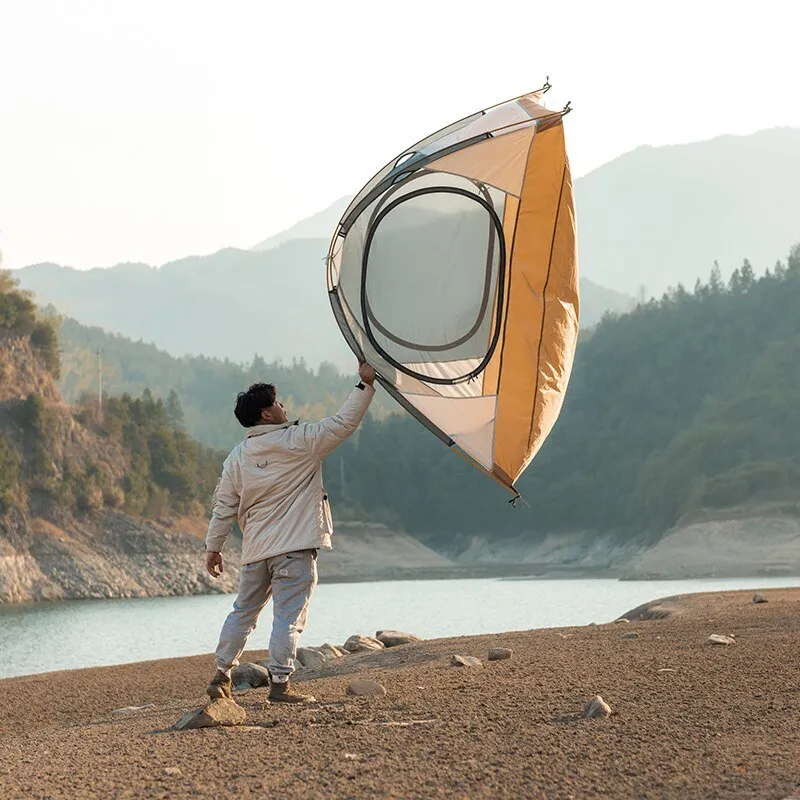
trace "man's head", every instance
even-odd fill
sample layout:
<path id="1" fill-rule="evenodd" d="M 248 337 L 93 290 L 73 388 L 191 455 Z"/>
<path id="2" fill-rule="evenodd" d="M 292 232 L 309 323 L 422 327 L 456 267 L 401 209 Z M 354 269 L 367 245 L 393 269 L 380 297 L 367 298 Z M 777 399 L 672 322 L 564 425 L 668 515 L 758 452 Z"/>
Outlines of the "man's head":
<path id="1" fill-rule="evenodd" d="M 241 425 L 248 428 L 260 424 L 281 424 L 287 422 L 288 418 L 282 404 L 276 398 L 276 387 L 271 384 L 258 383 L 250 386 L 247 391 L 238 393 L 234 414 Z"/>

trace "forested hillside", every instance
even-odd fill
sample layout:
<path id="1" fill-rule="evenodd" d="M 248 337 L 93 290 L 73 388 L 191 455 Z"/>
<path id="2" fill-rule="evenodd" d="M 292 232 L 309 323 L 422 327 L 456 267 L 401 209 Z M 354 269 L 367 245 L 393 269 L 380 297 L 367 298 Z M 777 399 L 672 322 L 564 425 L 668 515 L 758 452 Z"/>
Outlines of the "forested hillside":
<path id="1" fill-rule="evenodd" d="M 413 532 L 443 538 L 473 533 L 491 534 L 580 530 L 664 531 L 683 515 L 700 508 L 721 508 L 761 501 L 788 501 L 800 512 L 800 248 L 796 247 L 787 261 L 757 279 L 747 261 L 725 285 L 715 268 L 707 284 L 698 282 L 692 293 L 681 286 L 621 317 L 608 317 L 579 346 L 572 379 L 561 417 L 545 446 L 518 484 L 530 507 L 505 508 L 503 491 L 463 463 L 409 418 L 396 418 L 366 425 L 357 443 L 357 454 L 347 453 L 345 496 L 364 509 L 384 509 Z M 329 483 L 334 498 L 340 492 L 338 471 L 333 469 Z"/>
<path id="2" fill-rule="evenodd" d="M 0 272 L 0 516 L 11 509 L 23 512 L 68 514 L 110 508 L 152 518 L 164 513 L 204 514 L 219 471 L 220 454 L 192 440 L 183 430 L 182 411 L 175 397 L 165 403 L 145 389 L 137 399 L 128 394 L 106 399 L 101 415 L 96 404 L 88 403 L 72 407 L 63 404 L 53 382 L 59 369 L 56 333 L 49 319 L 37 319 L 36 308 L 28 294 L 19 291 L 7 273 Z"/>
<path id="3" fill-rule="evenodd" d="M 368 418 L 357 438 L 347 443 L 326 462 L 326 483 L 339 516 L 385 521 L 425 538 L 453 544 L 474 534 L 539 536 L 552 531 L 597 530 L 659 533 L 695 510 L 770 502 L 800 509 L 800 247 L 794 248 L 787 261 L 757 277 L 747 261 L 724 283 L 717 269 L 690 291 L 681 286 L 623 316 L 608 315 L 579 345 L 572 380 L 560 420 L 541 452 L 518 483 L 529 506 L 507 507 L 505 492 L 458 458 L 405 414 Z M 187 425 L 203 441 L 227 446 L 241 435 L 229 413 L 236 390 L 266 375 L 311 418 L 327 412 L 343 400 L 353 380 L 327 367 L 314 372 L 299 363 L 290 367 L 256 361 L 246 367 L 207 359 L 173 359 L 153 348 L 63 322 L 65 354 L 63 381 L 82 373 L 88 381 L 67 391 L 91 390 L 93 349 L 102 345 L 107 363 L 119 365 L 121 386 L 143 397 L 109 401 L 104 421 L 92 419 L 94 400 L 87 401 L 85 424 L 134 456 L 124 502 L 139 510 L 159 501 L 160 491 L 175 493 L 176 503 L 199 501 L 209 492 L 221 458 L 189 442 L 180 426 Z M 70 354 L 89 360 L 82 372 L 70 366 Z M 80 481 L 97 481 L 85 468 Z M 162 394 L 157 400 L 145 387 Z"/>
<path id="4" fill-rule="evenodd" d="M 354 384 L 357 365 L 353 356 L 351 373 L 341 374 L 331 363 L 324 363 L 314 370 L 301 360 L 290 363 L 268 362 L 256 355 L 248 365 L 201 356 L 176 358 L 150 344 L 135 342 L 99 328 L 85 326 L 69 318 L 60 319 L 51 307 L 47 311 L 58 327 L 62 365 L 59 389 L 68 403 L 97 396 L 99 371 L 98 350 L 102 353 L 103 389 L 107 395 L 131 394 L 137 396 L 149 388 L 154 397 L 179 403 L 183 409 L 185 430 L 194 438 L 212 446 L 228 449 L 242 437 L 242 430 L 232 414 L 236 394 L 255 382 L 270 382 L 276 385 L 290 415 L 304 419 L 313 419 L 335 412 Z M 379 416 L 387 414 L 391 407 L 385 400 L 374 407 Z"/>

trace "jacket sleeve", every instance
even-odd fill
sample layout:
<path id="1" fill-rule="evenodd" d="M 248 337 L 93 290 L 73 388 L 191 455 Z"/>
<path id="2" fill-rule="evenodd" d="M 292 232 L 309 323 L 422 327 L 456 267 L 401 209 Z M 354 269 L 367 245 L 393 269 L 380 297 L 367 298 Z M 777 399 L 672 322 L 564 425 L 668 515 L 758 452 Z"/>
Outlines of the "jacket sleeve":
<path id="1" fill-rule="evenodd" d="M 314 455 L 320 458 L 326 456 L 353 434 L 363 419 L 375 394 L 374 387 L 364 384 L 362 388 L 358 387 L 354 388 L 350 396 L 338 413 L 319 422 L 302 426 L 302 435 L 305 444 Z"/>
<path id="2" fill-rule="evenodd" d="M 231 475 L 229 466 L 226 461 L 213 496 L 213 509 L 205 541 L 206 551 L 221 552 L 226 541 L 231 532 L 233 524 L 237 517 L 240 497 Z"/>

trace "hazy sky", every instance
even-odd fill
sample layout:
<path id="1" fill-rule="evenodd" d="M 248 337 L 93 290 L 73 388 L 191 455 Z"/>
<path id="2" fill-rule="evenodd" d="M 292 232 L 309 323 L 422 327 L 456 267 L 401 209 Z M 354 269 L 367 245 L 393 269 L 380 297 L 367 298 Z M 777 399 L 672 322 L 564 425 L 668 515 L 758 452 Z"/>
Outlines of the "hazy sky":
<path id="1" fill-rule="evenodd" d="M 797 35 L 800 5 L 791 0 L 751 2 L 596 2 L 390 2 L 269 2 L 174 0 L 0 0 L 0 245 L 8 268 L 48 260 L 83 268 L 136 260 L 155 264 L 228 246 L 248 247 L 361 186 L 384 162 L 424 135 L 470 112 L 538 87 L 548 73 L 554 86 L 547 101 L 554 108 L 570 98 L 576 111 L 567 118 L 568 146 L 576 176 L 640 144 L 670 144 L 782 125 L 799 126 Z"/>

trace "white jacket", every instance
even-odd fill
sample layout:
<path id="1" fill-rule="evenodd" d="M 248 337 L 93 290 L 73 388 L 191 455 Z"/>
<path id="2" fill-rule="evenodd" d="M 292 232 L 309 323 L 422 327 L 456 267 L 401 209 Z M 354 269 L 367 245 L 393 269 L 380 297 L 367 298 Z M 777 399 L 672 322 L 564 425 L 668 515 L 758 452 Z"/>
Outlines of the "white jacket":
<path id="1" fill-rule="evenodd" d="M 249 428 L 245 440 L 235 447 L 224 462 L 222 474 L 214 494 L 214 506 L 206 538 L 206 550 L 221 552 L 236 518 L 243 534 L 242 565 L 288 552 L 316 548 L 329 548 L 333 527 L 327 495 L 323 486 L 321 470 L 322 459 L 353 434 L 365 415 L 375 392 L 373 387 L 359 384 L 337 414 L 314 424 L 291 423 L 258 425 Z"/>

